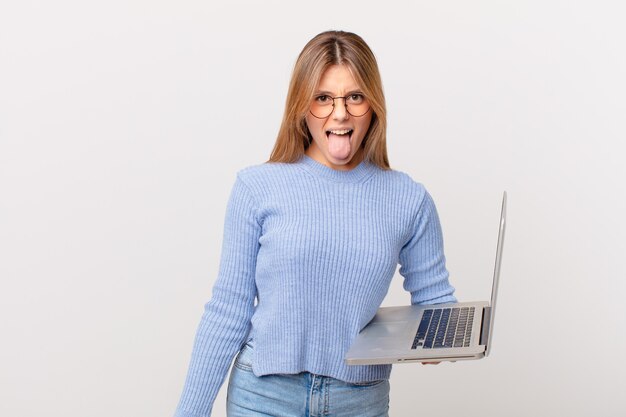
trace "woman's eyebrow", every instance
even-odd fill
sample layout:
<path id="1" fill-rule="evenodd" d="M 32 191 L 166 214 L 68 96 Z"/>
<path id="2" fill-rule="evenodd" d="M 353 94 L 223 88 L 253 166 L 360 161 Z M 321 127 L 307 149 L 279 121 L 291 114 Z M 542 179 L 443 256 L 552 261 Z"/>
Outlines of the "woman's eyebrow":
<path id="1" fill-rule="evenodd" d="M 318 90 L 313 94 L 316 95 L 327 95 L 331 96 L 336 97 L 335 95 L 336 94 L 329 91 L 323 90 Z M 362 90 L 357 88 L 346 92 L 345 95 L 346 96 L 357 93 L 362 94 L 363 94 Z"/>

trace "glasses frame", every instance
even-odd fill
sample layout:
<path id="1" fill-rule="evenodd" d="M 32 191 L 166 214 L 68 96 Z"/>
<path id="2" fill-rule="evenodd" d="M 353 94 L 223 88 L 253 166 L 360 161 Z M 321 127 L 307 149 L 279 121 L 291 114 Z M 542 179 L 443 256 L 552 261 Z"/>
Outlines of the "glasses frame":
<path id="1" fill-rule="evenodd" d="M 316 116 L 312 111 L 309 106 L 309 111 L 314 118 L 321 119 L 327 119 L 332 115 L 335 110 L 335 99 L 343 99 L 346 112 L 353 117 L 362 117 L 368 113 L 371 109 L 371 105 L 367 102 L 368 109 L 361 115 L 355 115 L 351 113 L 348 109 L 347 98 L 355 93 L 344 96 L 339 96 L 337 97 L 327 96 L 333 100 L 332 109 L 328 115 L 329 116 L 322 117 Z M 365 101 L 368 99 L 364 97 Z"/>

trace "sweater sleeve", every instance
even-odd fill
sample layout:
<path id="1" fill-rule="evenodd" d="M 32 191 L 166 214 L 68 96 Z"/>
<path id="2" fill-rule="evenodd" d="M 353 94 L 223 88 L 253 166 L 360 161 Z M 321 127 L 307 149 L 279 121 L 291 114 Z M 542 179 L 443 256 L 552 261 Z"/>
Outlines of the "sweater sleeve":
<path id="1" fill-rule="evenodd" d="M 232 190 L 226 212 L 220 266 L 210 301 L 206 305 L 196 335 L 186 380 L 176 412 L 174 417 L 206 417 L 210 416 L 213 403 L 229 369 L 232 360 L 245 341 L 250 328 L 250 322 L 254 309 L 254 301 L 256 296 L 255 273 L 261 228 L 256 218 L 255 201 L 248 188 L 238 175 Z"/>
<path id="2" fill-rule="evenodd" d="M 399 257 L 400 268 L 399 272 L 404 278 L 404 289 L 411 292 L 411 304 L 433 304 L 455 302 L 457 298 L 453 297 L 454 289 L 447 280 L 449 275 L 445 265 L 445 261 L 442 232 L 437 212 L 433 200 L 427 191 L 423 189 L 423 197 L 415 221 L 412 235 L 406 244 L 402 247 Z"/>

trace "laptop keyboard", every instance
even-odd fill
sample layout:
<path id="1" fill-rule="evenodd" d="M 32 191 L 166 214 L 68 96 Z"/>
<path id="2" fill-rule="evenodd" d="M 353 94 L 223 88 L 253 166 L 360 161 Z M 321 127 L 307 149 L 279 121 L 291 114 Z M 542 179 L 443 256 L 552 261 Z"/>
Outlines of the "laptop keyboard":
<path id="1" fill-rule="evenodd" d="M 470 343 L 475 307 L 457 307 L 453 308 L 431 309 L 425 310 L 411 349 L 417 349 L 419 346 L 425 349 L 436 348 L 445 348 L 468 347 Z"/>

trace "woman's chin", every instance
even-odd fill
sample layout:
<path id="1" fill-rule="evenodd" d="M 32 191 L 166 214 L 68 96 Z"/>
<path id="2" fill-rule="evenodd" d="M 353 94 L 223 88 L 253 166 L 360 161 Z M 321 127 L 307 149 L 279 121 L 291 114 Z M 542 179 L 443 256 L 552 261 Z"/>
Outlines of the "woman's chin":
<path id="1" fill-rule="evenodd" d="M 352 156 L 352 152 L 351 151 L 347 152 L 332 152 L 332 154 L 329 150 L 328 154 L 330 158 L 331 162 L 333 162 L 343 164 L 347 163 L 351 160 Z"/>

